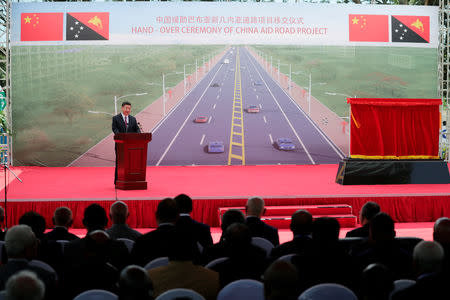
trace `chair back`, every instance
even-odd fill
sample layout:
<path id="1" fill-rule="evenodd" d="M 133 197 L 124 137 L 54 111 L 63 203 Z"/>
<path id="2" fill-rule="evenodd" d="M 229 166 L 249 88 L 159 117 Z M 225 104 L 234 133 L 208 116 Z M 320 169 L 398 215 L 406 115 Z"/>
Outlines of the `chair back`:
<path id="1" fill-rule="evenodd" d="M 186 289 L 178 288 L 176 289 L 168 290 L 157 297 L 155 300 L 168 300 L 181 299 L 202 300 L 206 300 L 203 296 L 192 290 Z"/>
<path id="2" fill-rule="evenodd" d="M 217 265 L 229 259 L 228 257 L 220 257 L 222 258 L 218 258 L 208 263 L 205 267 L 205 268 L 210 269 L 214 268 Z"/>
<path id="3" fill-rule="evenodd" d="M 166 266 L 169 264 L 169 260 L 168 257 L 161 257 L 153 260 L 146 264 L 144 268 L 145 270 L 149 270 L 160 267 L 165 266 Z"/>
<path id="4" fill-rule="evenodd" d="M 264 300 L 264 288 L 262 283 L 255 280 L 245 279 L 241 280 L 237 280 L 227 285 L 220 291 L 218 295 L 217 300 L 246 300 L 250 299 L 255 300 Z"/>
<path id="5" fill-rule="evenodd" d="M 125 238 L 119 238 L 116 240 L 123 242 L 127 248 L 129 253 L 131 253 L 133 247 L 135 242 L 133 240 Z"/>
<path id="6" fill-rule="evenodd" d="M 73 300 L 117 300 L 118 296 L 108 291 L 104 290 L 95 289 L 93 290 L 89 290 L 82 293 L 76 296 Z"/>
<path id="7" fill-rule="evenodd" d="M 299 297 L 298 300 L 308 300 L 312 299 L 317 300 L 337 300 L 335 299 L 344 300 L 358 300 L 355 294 L 351 290 L 344 286 L 337 284 L 327 283 L 325 284 L 319 284 L 312 287 L 303 292 Z"/>
<path id="8" fill-rule="evenodd" d="M 261 248 L 266 252 L 266 256 L 269 257 L 274 246 L 271 242 L 266 239 L 259 237 L 253 237 L 252 240 L 252 244 Z"/>

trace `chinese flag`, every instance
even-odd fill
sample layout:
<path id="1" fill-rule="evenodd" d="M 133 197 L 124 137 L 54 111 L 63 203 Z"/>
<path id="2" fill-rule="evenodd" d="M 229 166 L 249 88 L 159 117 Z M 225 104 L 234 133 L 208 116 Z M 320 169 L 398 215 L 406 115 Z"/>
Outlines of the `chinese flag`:
<path id="1" fill-rule="evenodd" d="M 63 41 L 63 13 L 21 13 L 21 41 Z"/>
<path id="2" fill-rule="evenodd" d="M 389 20 L 388 15 L 361 15 L 349 14 L 349 41 L 358 42 L 389 42 Z"/>

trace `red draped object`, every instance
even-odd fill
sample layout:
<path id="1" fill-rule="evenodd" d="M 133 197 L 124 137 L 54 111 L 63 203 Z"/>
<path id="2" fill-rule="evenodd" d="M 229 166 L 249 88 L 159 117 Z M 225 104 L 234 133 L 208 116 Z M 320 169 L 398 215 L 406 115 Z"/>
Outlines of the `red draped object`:
<path id="1" fill-rule="evenodd" d="M 347 102 L 351 105 L 351 131 L 350 158 L 373 159 L 439 159 L 439 154 L 440 106 L 442 102 L 440 99 L 400 99 L 378 98 L 348 98 Z"/>

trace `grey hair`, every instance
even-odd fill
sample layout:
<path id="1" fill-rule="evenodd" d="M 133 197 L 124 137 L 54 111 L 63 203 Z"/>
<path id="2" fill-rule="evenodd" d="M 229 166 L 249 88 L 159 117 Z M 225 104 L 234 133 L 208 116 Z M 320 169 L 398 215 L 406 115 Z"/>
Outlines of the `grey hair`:
<path id="1" fill-rule="evenodd" d="M 413 252 L 413 259 L 419 272 L 424 273 L 438 272 L 441 269 L 444 258 L 444 252 L 443 248 L 439 243 L 430 241 L 422 241 L 416 245 Z"/>
<path id="2" fill-rule="evenodd" d="M 32 230 L 28 225 L 16 225 L 11 228 L 6 232 L 5 239 L 5 246 L 8 256 L 13 257 L 19 256 L 25 254 L 26 249 L 32 246 L 36 243 L 36 239 L 35 235 Z"/>
<path id="3" fill-rule="evenodd" d="M 9 278 L 6 284 L 6 300 L 43 300 L 45 293 L 45 286 L 43 282 L 39 279 L 35 273 L 30 271 L 26 270 L 19 272 Z"/>

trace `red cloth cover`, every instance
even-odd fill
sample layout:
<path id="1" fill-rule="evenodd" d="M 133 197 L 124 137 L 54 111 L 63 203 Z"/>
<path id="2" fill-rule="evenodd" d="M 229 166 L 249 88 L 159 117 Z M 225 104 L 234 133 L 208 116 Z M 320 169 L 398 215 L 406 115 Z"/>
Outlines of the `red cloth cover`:
<path id="1" fill-rule="evenodd" d="M 351 133 L 350 154 L 351 158 L 372 159 L 439 159 L 439 144 L 440 114 L 439 107 L 443 101 L 439 99 L 397 99 L 375 98 L 348 98 L 347 102 L 351 105 Z"/>

